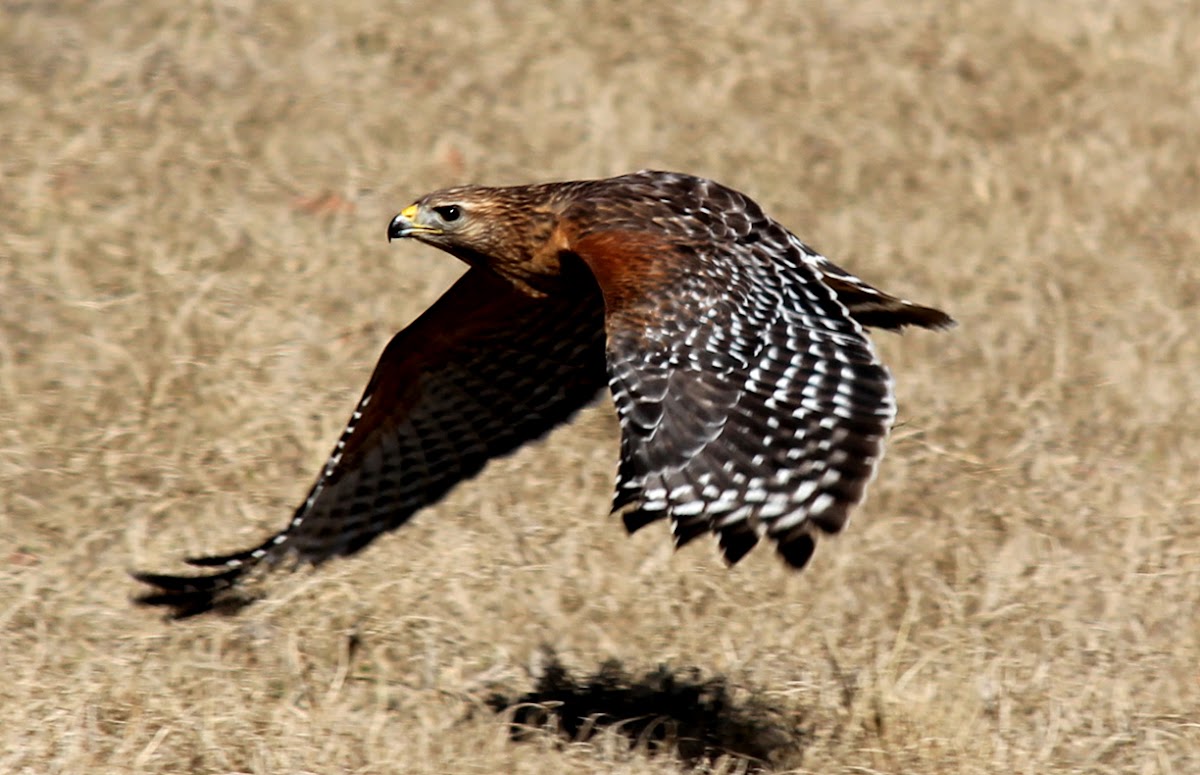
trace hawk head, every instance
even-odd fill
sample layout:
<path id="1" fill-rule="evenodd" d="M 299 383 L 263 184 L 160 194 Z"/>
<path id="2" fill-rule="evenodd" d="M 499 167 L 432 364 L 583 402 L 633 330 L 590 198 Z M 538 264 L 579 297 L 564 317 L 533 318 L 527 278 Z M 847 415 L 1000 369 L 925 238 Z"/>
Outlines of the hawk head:
<path id="1" fill-rule="evenodd" d="M 484 268 L 506 277 L 537 295 L 544 277 L 557 271 L 556 251 L 551 244 L 551 236 L 559 222 L 559 208 L 541 192 L 542 186 L 496 187 L 464 186 L 437 191 L 423 196 L 393 218 L 388 227 L 388 240 L 411 238 L 438 248 L 474 267 Z"/>

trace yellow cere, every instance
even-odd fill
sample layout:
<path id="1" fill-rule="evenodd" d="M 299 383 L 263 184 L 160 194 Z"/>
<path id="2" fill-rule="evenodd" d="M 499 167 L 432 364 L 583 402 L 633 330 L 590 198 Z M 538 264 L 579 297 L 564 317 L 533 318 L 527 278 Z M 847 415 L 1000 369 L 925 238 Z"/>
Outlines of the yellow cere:
<path id="1" fill-rule="evenodd" d="M 412 204 L 403 210 L 400 214 L 401 217 L 412 222 L 415 218 L 418 211 L 418 204 Z"/>

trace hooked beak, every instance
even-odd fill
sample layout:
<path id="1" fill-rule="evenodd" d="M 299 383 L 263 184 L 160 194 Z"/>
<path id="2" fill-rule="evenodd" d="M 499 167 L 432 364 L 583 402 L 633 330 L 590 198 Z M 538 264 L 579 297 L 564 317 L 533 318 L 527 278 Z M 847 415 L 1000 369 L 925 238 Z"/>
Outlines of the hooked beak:
<path id="1" fill-rule="evenodd" d="M 393 218 L 389 224 L 387 233 L 389 242 L 395 239 L 401 239 L 420 234 L 434 234 L 443 233 L 439 229 L 419 223 L 416 219 L 419 212 L 418 204 L 412 204 L 406 208 Z"/>

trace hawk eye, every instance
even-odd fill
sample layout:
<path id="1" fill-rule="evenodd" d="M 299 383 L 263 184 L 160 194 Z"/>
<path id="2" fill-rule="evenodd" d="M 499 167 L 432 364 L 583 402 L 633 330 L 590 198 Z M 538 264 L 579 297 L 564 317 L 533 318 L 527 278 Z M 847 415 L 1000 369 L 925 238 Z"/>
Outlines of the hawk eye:
<path id="1" fill-rule="evenodd" d="M 458 220 L 461 214 L 460 208 L 455 205 L 449 205 L 445 206 L 437 206 L 432 208 L 444 222 L 452 222 Z"/>

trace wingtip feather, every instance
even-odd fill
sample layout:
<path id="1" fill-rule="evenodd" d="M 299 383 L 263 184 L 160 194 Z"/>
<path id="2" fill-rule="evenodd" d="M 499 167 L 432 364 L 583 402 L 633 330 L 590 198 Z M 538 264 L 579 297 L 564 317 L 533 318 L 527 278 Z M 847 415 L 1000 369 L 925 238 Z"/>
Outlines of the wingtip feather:
<path id="1" fill-rule="evenodd" d="M 237 585 L 245 569 L 240 567 L 205 576 L 180 576 L 134 571 L 130 571 L 131 578 L 156 589 L 133 598 L 135 603 L 142 606 L 169 608 L 169 618 L 178 620 L 188 618 L 210 611 L 231 613 L 251 603 L 253 598 L 245 594 Z"/>

